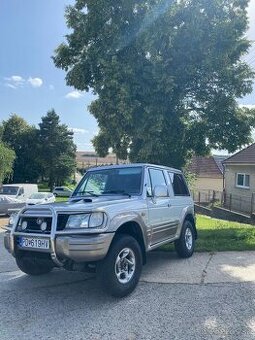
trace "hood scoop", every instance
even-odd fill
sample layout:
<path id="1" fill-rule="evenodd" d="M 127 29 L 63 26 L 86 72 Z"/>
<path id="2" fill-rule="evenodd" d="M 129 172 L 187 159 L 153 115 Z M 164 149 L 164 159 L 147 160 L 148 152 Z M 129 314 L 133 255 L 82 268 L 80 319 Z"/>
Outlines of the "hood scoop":
<path id="1" fill-rule="evenodd" d="M 76 198 L 78 199 L 73 199 L 69 202 L 71 203 L 75 203 L 83 201 L 83 202 L 87 203 L 91 203 L 92 201 L 92 199 L 90 198 Z"/>

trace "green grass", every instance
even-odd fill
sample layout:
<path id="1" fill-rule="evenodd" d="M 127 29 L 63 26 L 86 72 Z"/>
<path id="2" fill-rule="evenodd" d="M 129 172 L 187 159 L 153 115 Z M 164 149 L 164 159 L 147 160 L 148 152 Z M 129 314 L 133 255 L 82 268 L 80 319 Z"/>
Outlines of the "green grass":
<path id="1" fill-rule="evenodd" d="M 64 202 L 68 201 L 69 197 L 56 197 L 56 202 Z"/>
<path id="2" fill-rule="evenodd" d="M 206 251 L 210 252 L 219 251 L 234 251 L 255 250 L 255 226 L 235 222 L 227 221 L 216 219 L 201 215 L 197 215 L 197 221 L 198 239 L 196 243 L 196 251 L 201 252 Z M 160 248 L 165 251 L 170 251 L 174 250 L 174 246 L 172 245 L 165 245 Z"/>

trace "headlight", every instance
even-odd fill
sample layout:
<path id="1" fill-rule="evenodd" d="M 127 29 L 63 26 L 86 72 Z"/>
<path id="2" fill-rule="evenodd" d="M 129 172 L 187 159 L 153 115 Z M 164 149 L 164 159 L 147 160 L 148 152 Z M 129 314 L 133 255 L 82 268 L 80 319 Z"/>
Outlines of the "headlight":
<path id="1" fill-rule="evenodd" d="M 103 225 L 104 221 L 104 213 L 100 212 L 95 212 L 90 215 L 89 224 L 89 228 L 97 228 Z"/>
<path id="2" fill-rule="evenodd" d="M 89 214 L 80 214 L 78 215 L 70 215 L 67 222 L 66 227 L 67 228 L 88 228 Z"/>
<path id="3" fill-rule="evenodd" d="M 11 213 L 8 224 L 10 227 L 13 226 L 17 219 L 18 214 L 17 213 L 13 213 L 12 215 Z"/>
<path id="4" fill-rule="evenodd" d="M 105 214 L 101 212 L 96 212 L 94 213 L 88 214 L 84 214 L 70 215 L 66 224 L 66 228 L 71 228 L 69 229 L 78 228 L 96 228 L 103 227 L 106 220 L 105 218 Z"/>

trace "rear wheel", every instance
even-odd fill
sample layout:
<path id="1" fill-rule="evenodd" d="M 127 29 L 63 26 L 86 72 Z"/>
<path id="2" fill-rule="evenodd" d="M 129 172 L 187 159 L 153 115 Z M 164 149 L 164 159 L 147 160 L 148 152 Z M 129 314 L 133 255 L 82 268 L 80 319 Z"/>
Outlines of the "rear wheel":
<path id="1" fill-rule="evenodd" d="M 142 269 L 142 256 L 141 249 L 137 241 L 132 237 L 128 235 L 117 235 L 106 257 L 97 266 L 97 276 L 101 286 L 109 294 L 116 297 L 123 297 L 131 293 L 135 289 L 140 277 Z"/>
<path id="2" fill-rule="evenodd" d="M 23 256 L 25 257 L 16 258 L 16 261 L 17 265 L 21 271 L 29 275 L 37 276 L 49 273 L 53 268 L 54 267 L 53 263 L 49 260 L 45 259 L 42 259 L 30 256 Z"/>
<path id="3" fill-rule="evenodd" d="M 195 245 L 195 231 L 194 226 L 190 221 L 186 220 L 185 220 L 183 225 L 181 234 L 179 239 L 175 241 L 175 249 L 179 256 L 183 258 L 186 258 L 191 257 L 194 251 Z"/>

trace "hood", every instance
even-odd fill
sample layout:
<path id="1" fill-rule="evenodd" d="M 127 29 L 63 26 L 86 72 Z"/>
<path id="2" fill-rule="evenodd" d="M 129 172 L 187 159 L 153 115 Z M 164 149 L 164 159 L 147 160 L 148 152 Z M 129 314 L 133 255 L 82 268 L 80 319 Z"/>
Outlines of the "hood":
<path id="1" fill-rule="evenodd" d="M 61 202 L 48 204 L 52 207 L 57 211 L 59 212 L 67 210 L 72 212 L 73 211 L 83 211 L 87 212 L 91 211 L 95 209 L 103 209 L 113 205 L 118 205 L 125 204 L 125 205 L 137 200 L 137 196 L 132 197 L 130 198 L 125 196 L 119 195 L 116 195 L 112 196 L 107 196 L 93 197 L 89 196 L 83 197 L 78 197 L 72 198 L 67 202 Z M 46 208 L 47 204 L 43 206 Z"/>
<path id="2" fill-rule="evenodd" d="M 45 202 L 45 200 L 43 199 L 27 199 L 26 203 L 29 204 L 33 205 L 37 204 L 41 204 Z"/>

